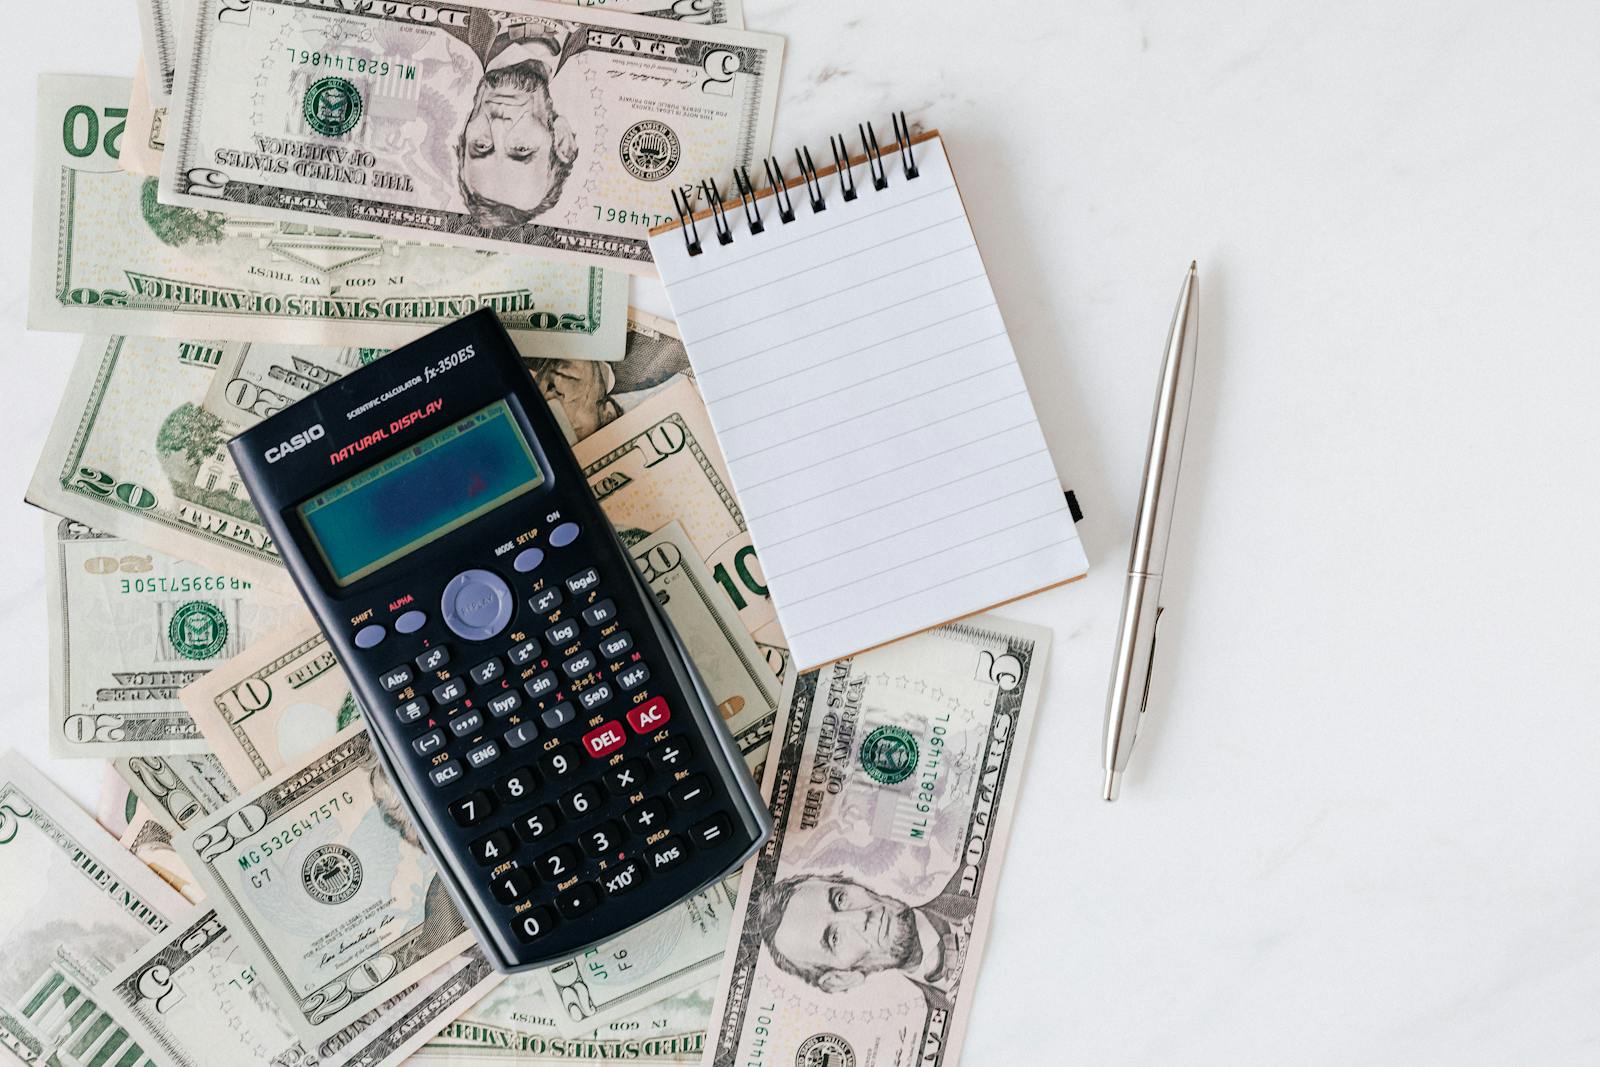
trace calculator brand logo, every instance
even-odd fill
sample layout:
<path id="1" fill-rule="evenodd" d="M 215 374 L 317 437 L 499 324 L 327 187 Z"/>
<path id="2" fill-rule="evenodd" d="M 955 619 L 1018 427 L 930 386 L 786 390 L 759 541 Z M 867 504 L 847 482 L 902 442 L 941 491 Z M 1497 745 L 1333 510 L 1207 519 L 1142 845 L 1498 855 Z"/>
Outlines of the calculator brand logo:
<path id="1" fill-rule="evenodd" d="M 863 743 L 860 755 L 861 762 L 868 775 L 877 782 L 889 785 L 896 784 L 911 776 L 918 764 L 919 750 L 915 738 L 903 728 L 885 724 L 871 731 Z"/>
<path id="2" fill-rule="evenodd" d="M 335 905 L 348 901 L 358 892 L 363 880 L 363 867 L 357 855 L 349 848 L 335 843 L 315 848 L 302 865 L 302 884 L 308 894 L 314 899 L 324 904 Z"/>
<path id="3" fill-rule="evenodd" d="M 273 463 L 325 437 L 325 428 L 319 422 L 301 432 L 295 434 L 282 443 L 268 447 L 263 456 L 269 464 Z"/>

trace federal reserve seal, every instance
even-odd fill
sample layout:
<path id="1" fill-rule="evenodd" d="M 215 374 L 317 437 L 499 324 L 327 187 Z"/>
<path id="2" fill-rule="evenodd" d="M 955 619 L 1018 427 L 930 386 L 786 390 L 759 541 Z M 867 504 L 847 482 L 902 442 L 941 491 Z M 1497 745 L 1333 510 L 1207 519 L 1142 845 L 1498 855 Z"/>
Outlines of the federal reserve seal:
<path id="1" fill-rule="evenodd" d="M 856 1058 L 853 1048 L 839 1035 L 827 1033 L 813 1035 L 805 1039 L 797 1049 L 795 1061 L 796 1067 L 854 1067 Z"/>
<path id="2" fill-rule="evenodd" d="M 908 778 L 917 766 L 919 752 L 917 742 L 908 731 L 898 726 L 882 725 L 871 731 L 863 742 L 860 753 L 861 764 L 871 778 L 882 784 L 896 784 Z"/>
<path id="3" fill-rule="evenodd" d="M 191 601 L 183 604 L 173 613 L 168 626 L 169 645 L 182 657 L 193 660 L 203 660 L 215 657 L 225 646 L 229 630 L 226 618 L 222 610 L 207 601 Z"/>
<path id="4" fill-rule="evenodd" d="M 657 181 L 667 176 L 677 167 L 681 154 L 680 140 L 674 131 L 663 123 L 655 120 L 644 120 L 633 125 L 622 134 L 619 150 L 622 163 L 630 175 L 645 181 Z"/>
<path id="5" fill-rule="evenodd" d="M 317 847 L 307 857 L 302 866 L 302 884 L 309 895 L 325 904 L 341 904 L 351 899 L 360 888 L 363 878 L 363 869 L 359 859 L 353 851 L 343 845 L 332 844 Z"/>
<path id="6" fill-rule="evenodd" d="M 315 132 L 330 137 L 342 136 L 354 128 L 361 116 L 363 106 L 360 94 L 354 85 L 342 77 L 328 76 L 316 80 L 307 88 L 303 103 L 304 118 Z"/>

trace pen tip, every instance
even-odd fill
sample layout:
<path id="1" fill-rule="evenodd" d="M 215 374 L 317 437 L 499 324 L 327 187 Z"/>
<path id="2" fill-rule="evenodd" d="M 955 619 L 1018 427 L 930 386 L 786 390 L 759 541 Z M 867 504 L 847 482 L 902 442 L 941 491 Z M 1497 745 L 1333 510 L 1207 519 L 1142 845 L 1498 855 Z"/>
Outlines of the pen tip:
<path id="1" fill-rule="evenodd" d="M 1192 259 L 1189 271 L 1192 274 L 1197 271 L 1197 261 Z"/>
<path id="2" fill-rule="evenodd" d="M 1121 772 L 1113 769 L 1107 769 L 1103 792 L 1103 799 L 1109 802 L 1117 799 L 1121 776 Z"/>

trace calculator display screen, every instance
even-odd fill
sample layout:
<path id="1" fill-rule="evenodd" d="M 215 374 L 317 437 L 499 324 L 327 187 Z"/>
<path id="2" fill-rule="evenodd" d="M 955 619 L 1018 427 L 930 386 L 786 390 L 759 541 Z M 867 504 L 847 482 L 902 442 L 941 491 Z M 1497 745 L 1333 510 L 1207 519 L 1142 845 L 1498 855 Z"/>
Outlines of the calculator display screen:
<path id="1" fill-rule="evenodd" d="M 545 480 L 534 454 L 507 402 L 501 399 L 300 504 L 295 510 L 338 585 L 350 584 L 510 500 L 539 486 Z"/>

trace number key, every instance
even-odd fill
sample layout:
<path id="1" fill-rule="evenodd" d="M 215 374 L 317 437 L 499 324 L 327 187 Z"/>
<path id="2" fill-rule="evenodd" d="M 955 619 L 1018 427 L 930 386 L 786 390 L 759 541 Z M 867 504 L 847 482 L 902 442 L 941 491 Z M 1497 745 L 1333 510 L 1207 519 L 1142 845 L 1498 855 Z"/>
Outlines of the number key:
<path id="1" fill-rule="evenodd" d="M 562 845 L 536 858 L 534 862 L 536 869 L 545 880 L 552 882 L 562 881 L 576 871 L 581 863 L 581 859 L 577 850 L 572 845 Z"/>
<path id="2" fill-rule="evenodd" d="M 600 857 L 615 850 L 622 837 L 621 827 L 616 822 L 608 821 L 579 834 L 579 841 L 584 851 L 593 856 Z"/>
<path id="3" fill-rule="evenodd" d="M 509 857 L 516 848 L 515 842 L 510 833 L 504 830 L 498 830 L 471 843 L 470 850 L 476 862 L 483 866 L 491 866 Z"/>
<path id="4" fill-rule="evenodd" d="M 563 812 L 571 819 L 580 819 L 595 812 L 604 798 L 597 784 L 590 782 L 579 786 L 561 798 L 559 803 Z"/>
<path id="5" fill-rule="evenodd" d="M 479 791 L 470 794 L 451 804 L 448 810 L 457 825 L 463 827 L 470 827 L 480 822 L 493 811 L 493 803 L 486 793 Z"/>
<path id="6" fill-rule="evenodd" d="M 496 794 L 503 802 L 510 804 L 524 799 L 532 794 L 538 782 L 533 769 L 525 767 L 515 771 L 495 784 L 494 789 Z"/>
<path id="7" fill-rule="evenodd" d="M 555 923 L 554 915 L 550 908 L 545 906 L 538 906 L 522 914 L 515 919 L 513 925 L 519 939 L 525 943 L 534 941 L 548 933 Z"/>
<path id="8" fill-rule="evenodd" d="M 512 905 L 529 894 L 534 886 L 533 878 L 527 871 L 514 867 L 494 879 L 491 889 L 494 896 L 501 904 Z"/>
<path id="9" fill-rule="evenodd" d="M 519 835 L 525 842 L 532 844 L 539 842 L 553 832 L 560 823 L 559 816 L 547 805 L 540 805 L 513 823 Z"/>
<path id="10" fill-rule="evenodd" d="M 553 779 L 564 778 L 574 773 L 578 766 L 579 758 L 575 749 L 568 745 L 562 744 L 548 751 L 540 760 L 540 767 L 546 777 Z"/>

